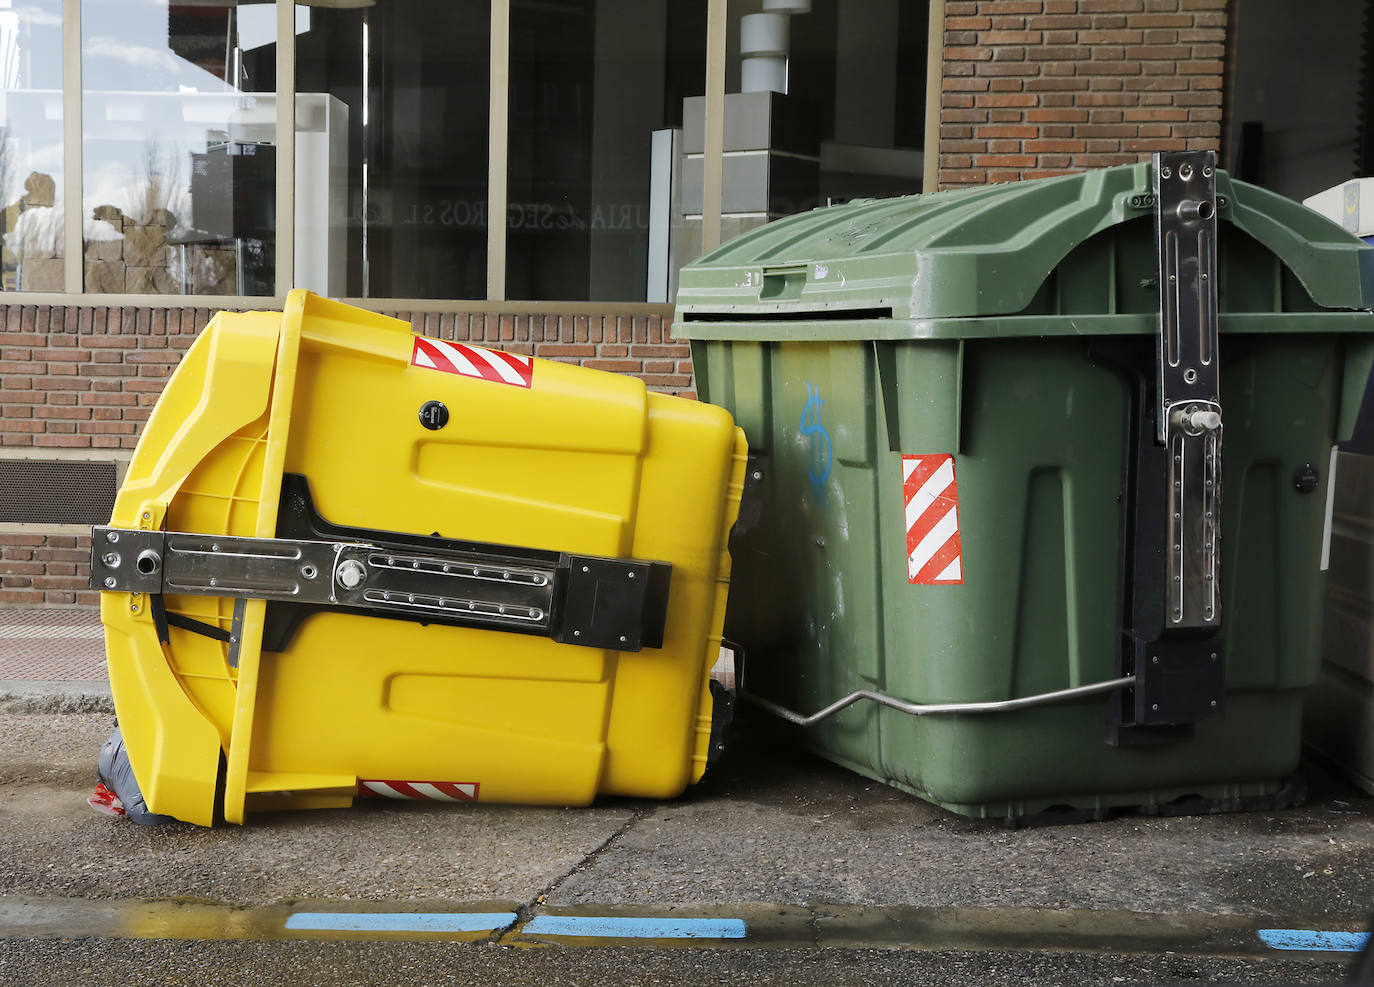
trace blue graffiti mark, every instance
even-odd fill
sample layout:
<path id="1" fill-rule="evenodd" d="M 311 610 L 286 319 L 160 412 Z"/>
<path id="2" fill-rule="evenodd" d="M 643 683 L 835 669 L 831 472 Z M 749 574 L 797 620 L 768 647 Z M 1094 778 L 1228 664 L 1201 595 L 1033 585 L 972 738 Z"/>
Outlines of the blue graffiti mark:
<path id="1" fill-rule="evenodd" d="M 808 463 L 808 475 L 812 485 L 818 488 L 824 485 L 830 476 L 832 465 L 831 442 L 827 431 L 821 423 L 821 407 L 825 404 L 820 396 L 819 388 L 807 381 L 807 400 L 803 408 L 799 424 L 800 434 L 810 437 L 810 453 Z"/>

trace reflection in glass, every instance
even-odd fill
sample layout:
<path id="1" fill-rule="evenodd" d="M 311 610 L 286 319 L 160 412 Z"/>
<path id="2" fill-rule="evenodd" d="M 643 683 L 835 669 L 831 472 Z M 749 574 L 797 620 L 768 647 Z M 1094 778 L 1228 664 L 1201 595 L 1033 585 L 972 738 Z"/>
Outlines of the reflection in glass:
<path id="1" fill-rule="evenodd" d="M 329 181 L 335 192 L 327 211 L 330 244 L 338 245 L 342 229 L 345 291 L 332 292 L 354 297 L 483 298 L 486 292 L 486 265 L 490 43 L 490 4 L 482 0 L 391 0 L 365 5 L 350 0 L 351 9 L 331 8 L 323 3 L 310 8 L 310 30 L 299 34 L 296 42 L 297 90 L 303 98 L 325 100 L 334 108 L 335 138 L 343 147 Z M 306 164 L 297 146 L 297 196 L 312 169 L 315 188 L 323 184 L 323 173 Z"/>
<path id="2" fill-rule="evenodd" d="M 273 294 L 275 273 L 275 5 L 212 0 L 177 3 L 166 0 L 82 0 L 84 278 L 86 291 L 174 294 Z"/>
<path id="3" fill-rule="evenodd" d="M 3 250 L 0 254 L 0 286 L 7 291 L 60 291 L 64 288 L 62 95 L 61 0 L 0 0 L 0 201 L 3 205 Z"/>
<path id="4" fill-rule="evenodd" d="M 555 4 L 513 0 L 511 14 L 507 298 L 520 299 L 645 301 L 660 301 L 668 262 L 668 244 L 680 230 L 682 216 L 669 205 L 682 144 L 679 138 L 686 97 L 701 97 L 705 78 L 706 4 L 696 0 L 561 0 Z"/>

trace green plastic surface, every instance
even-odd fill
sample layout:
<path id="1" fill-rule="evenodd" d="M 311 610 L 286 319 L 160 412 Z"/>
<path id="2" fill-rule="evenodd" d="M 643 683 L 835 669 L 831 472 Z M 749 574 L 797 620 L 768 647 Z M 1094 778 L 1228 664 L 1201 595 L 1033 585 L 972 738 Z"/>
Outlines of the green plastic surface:
<path id="1" fill-rule="evenodd" d="M 996 701 L 1110 679 L 1119 674 L 1126 448 L 1133 368 L 1153 382 L 1156 297 L 1152 213 L 1129 203 L 1149 188 L 1144 165 L 1036 182 L 839 207 L 773 223 L 723 246 L 683 271 L 676 332 L 692 339 L 699 393 L 731 410 L 749 438 L 757 475 L 733 539 L 734 573 L 725 635 L 745 649 L 746 688 L 806 714 L 863 687 L 919 703 Z M 1330 446 L 1351 431 L 1374 356 L 1368 247 L 1297 204 L 1220 175 L 1219 233 L 1223 438 L 1222 592 L 1227 688 L 1223 716 L 1197 724 L 1194 738 L 1149 747 L 1106 744 L 1107 701 L 1099 698 L 1007 714 L 918 717 L 860 702 L 807 733 L 806 741 L 840 763 L 968 815 L 1019 816 L 1053 807 L 1161 806 L 1190 795 L 1215 801 L 1273 794 L 1298 765 L 1302 690 L 1317 676 L 1324 583 L 1320 565 Z M 909 584 L 901 459 L 903 455 L 954 455 L 963 584 Z M 1292 474 L 1310 462 L 1322 476 L 1316 492 L 1296 491 Z"/>

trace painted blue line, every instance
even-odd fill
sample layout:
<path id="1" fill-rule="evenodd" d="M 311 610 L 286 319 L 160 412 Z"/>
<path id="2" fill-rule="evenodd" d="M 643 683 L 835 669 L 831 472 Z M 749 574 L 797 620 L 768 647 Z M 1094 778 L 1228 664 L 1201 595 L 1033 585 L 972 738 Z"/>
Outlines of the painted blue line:
<path id="1" fill-rule="evenodd" d="M 526 924 L 521 931 L 528 934 L 615 938 L 673 939 L 742 939 L 746 937 L 746 925 L 742 919 L 605 917 L 544 914 L 537 916 Z"/>
<path id="2" fill-rule="evenodd" d="M 1359 952 L 1369 940 L 1369 933 L 1280 929 L 1263 929 L 1258 931 L 1259 939 L 1274 949 L 1290 950 Z"/>
<path id="3" fill-rule="evenodd" d="M 286 921 L 286 928 L 291 930 L 320 931 L 416 932 L 439 933 L 491 931 L 511 925 L 518 918 L 514 912 L 480 913 L 392 913 L 370 912 L 304 912 L 292 914 Z"/>

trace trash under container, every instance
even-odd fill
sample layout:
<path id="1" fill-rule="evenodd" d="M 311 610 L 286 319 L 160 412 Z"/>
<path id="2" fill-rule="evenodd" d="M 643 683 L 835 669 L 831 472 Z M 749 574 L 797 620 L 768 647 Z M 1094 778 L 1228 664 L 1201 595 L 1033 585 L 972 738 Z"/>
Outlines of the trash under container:
<path id="1" fill-rule="evenodd" d="M 1353 426 L 1374 354 L 1374 252 L 1298 204 L 1215 172 L 1210 153 L 1187 153 L 1081 175 L 831 207 L 768 224 L 721 247 L 683 270 L 674 331 L 691 340 L 700 395 L 731 410 L 751 441 L 744 509 L 732 543 L 736 575 L 725 635 L 743 649 L 745 694 L 807 729 L 806 739 L 831 759 L 964 814 L 1016 818 L 1054 808 L 1193 811 L 1285 801 L 1298 762 L 1303 694 L 1319 667 L 1324 570 L 1323 539 L 1332 445 Z"/>
<path id="2" fill-rule="evenodd" d="M 743 436 L 721 408 L 647 392 L 640 380 L 412 334 L 403 322 L 295 291 L 282 312 L 220 313 L 185 355 L 145 427 L 109 524 L 93 531 L 93 585 L 100 588 L 111 684 L 128 760 L 150 811 L 205 825 L 215 817 L 220 783 L 224 819 L 241 823 L 248 811 L 349 805 L 358 794 L 441 800 L 585 804 L 600 793 L 671 798 L 702 775 L 723 704 L 714 707 L 707 674 L 718 656 L 729 570 L 725 539 L 737 511 L 745 454 Z"/>

